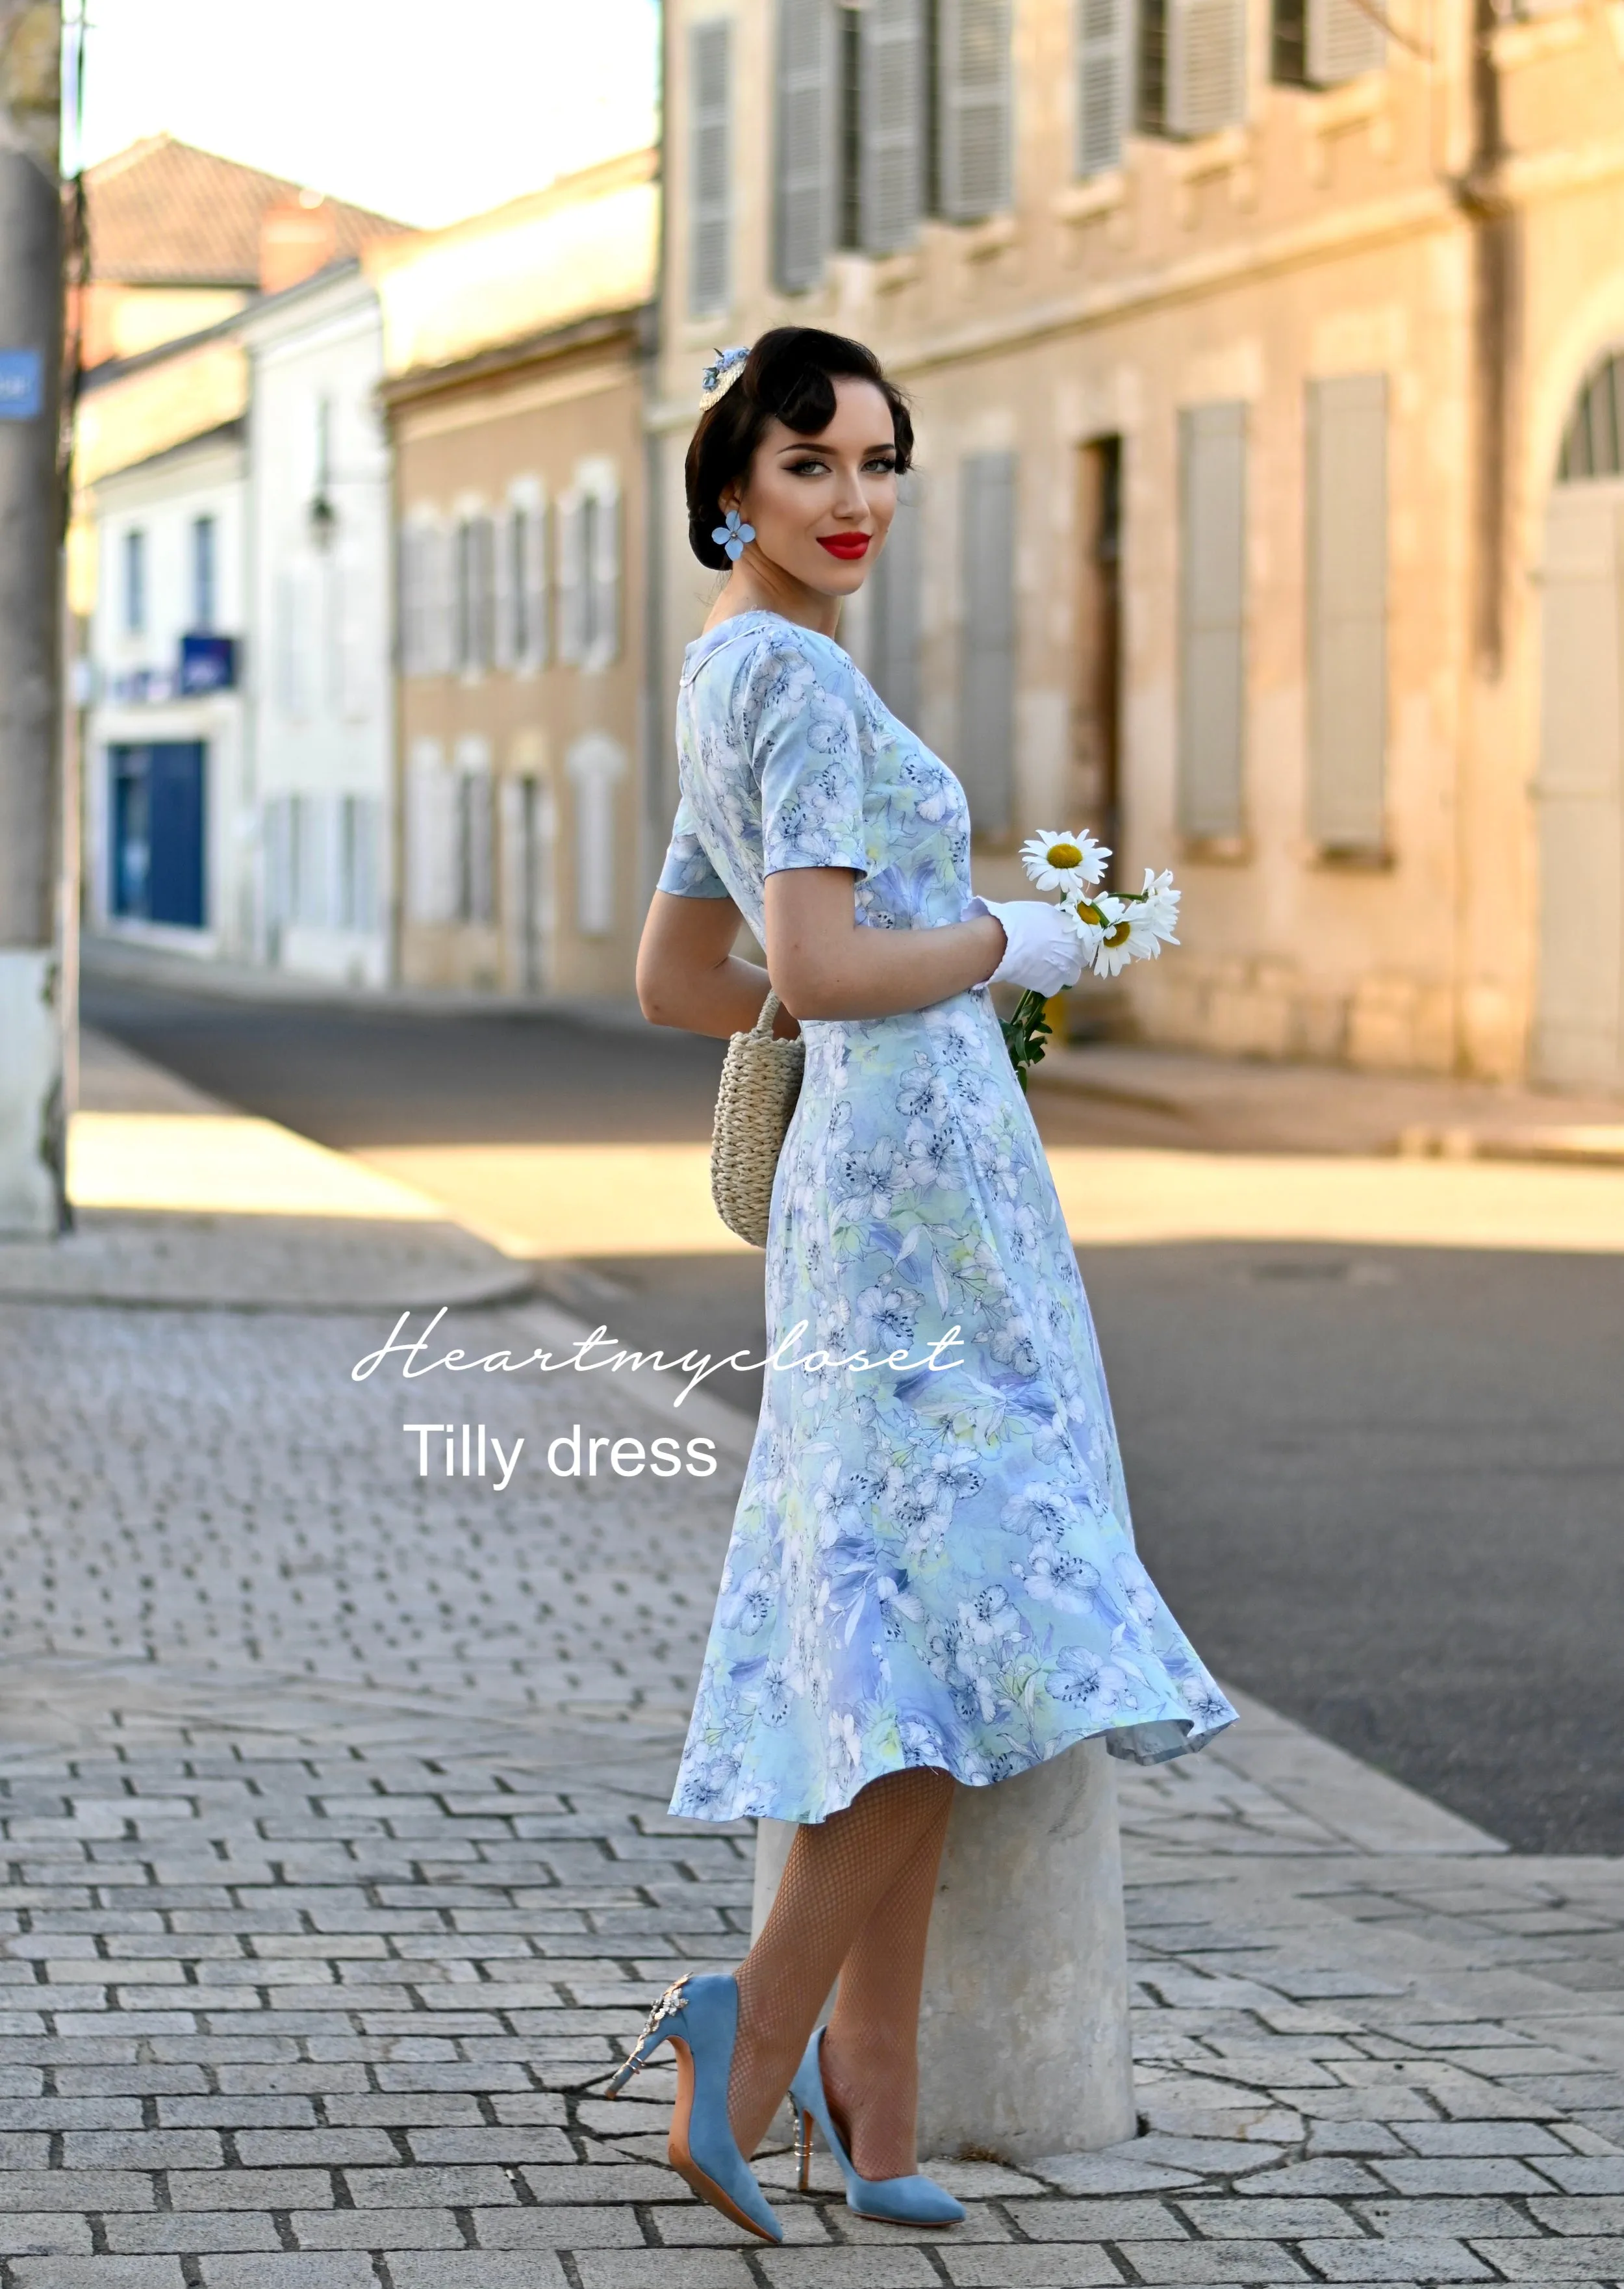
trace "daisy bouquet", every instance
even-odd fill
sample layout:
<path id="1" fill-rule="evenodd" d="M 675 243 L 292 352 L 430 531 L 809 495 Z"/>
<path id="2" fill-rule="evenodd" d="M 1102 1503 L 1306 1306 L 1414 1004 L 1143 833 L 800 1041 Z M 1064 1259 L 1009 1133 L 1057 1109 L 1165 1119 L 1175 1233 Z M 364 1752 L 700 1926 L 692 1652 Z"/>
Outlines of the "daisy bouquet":
<path id="1" fill-rule="evenodd" d="M 1181 896 L 1169 870 L 1145 869 L 1142 888 L 1135 892 L 1103 890 L 1101 887 L 1111 852 L 1086 832 L 1042 832 L 1029 837 L 1019 852 L 1026 875 L 1039 890 L 1059 890 L 1059 905 L 1078 933 L 1085 969 L 1104 978 L 1115 978 L 1132 961 L 1158 957 L 1163 944 L 1178 944 L 1175 933 Z M 1044 995 L 1028 990 L 1002 1029 L 1014 1066 L 1024 1089 L 1027 1068 L 1041 1061 L 1049 1032 Z"/>

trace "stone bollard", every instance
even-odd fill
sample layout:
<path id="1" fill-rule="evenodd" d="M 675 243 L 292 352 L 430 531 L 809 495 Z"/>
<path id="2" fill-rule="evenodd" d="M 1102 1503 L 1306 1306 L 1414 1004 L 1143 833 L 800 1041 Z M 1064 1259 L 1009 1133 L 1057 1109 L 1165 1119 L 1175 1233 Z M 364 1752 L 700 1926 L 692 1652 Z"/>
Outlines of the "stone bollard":
<path id="1" fill-rule="evenodd" d="M 1017 2161 L 1111 2145 L 1134 2134 L 1121 1868 L 1113 1771 L 1103 1741 L 1095 1738 L 997 1786 L 958 1791 L 949 1829 L 927 1950 L 920 2024 L 919 2156 L 975 2154 Z M 763 1819 L 758 1828 L 752 1932 L 759 1932 L 776 1893 L 795 1824 Z"/>

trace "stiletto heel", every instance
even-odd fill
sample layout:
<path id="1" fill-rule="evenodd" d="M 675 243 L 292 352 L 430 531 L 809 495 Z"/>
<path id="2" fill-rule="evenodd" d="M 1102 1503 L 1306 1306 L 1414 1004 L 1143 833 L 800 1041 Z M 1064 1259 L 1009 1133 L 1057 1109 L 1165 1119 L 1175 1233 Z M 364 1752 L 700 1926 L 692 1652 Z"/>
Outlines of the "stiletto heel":
<path id="1" fill-rule="evenodd" d="M 812 2122 L 809 2115 L 798 2111 L 796 2117 L 797 2122 L 799 2160 L 798 2190 L 803 2193 L 809 2192 L 812 2154 Z"/>
<path id="2" fill-rule="evenodd" d="M 858 2216 L 907 2226 L 946 2226 L 964 2220 L 965 2208 L 935 2181 L 918 2173 L 877 2181 L 865 2180 L 856 2172 L 832 2124 L 823 2079 L 821 2049 L 824 2029 L 815 2030 L 790 2089 L 790 2099 L 796 2111 L 801 2140 L 800 2190 L 808 2189 L 812 2123 L 816 2122 L 846 2181 L 848 2205 Z"/>
<path id="3" fill-rule="evenodd" d="M 668 2159 L 695 2193 L 741 2227 L 769 2242 L 783 2243 L 783 2229 L 733 2136 L 726 2109 L 728 2076 L 737 2031 L 738 1994 L 736 1981 L 728 1974 L 685 1975 L 668 1988 L 655 2006 L 629 2056 L 608 2084 L 608 2095 L 617 2098 L 661 2044 L 670 2042 L 677 2058 L 678 2092 L 668 2142 Z"/>

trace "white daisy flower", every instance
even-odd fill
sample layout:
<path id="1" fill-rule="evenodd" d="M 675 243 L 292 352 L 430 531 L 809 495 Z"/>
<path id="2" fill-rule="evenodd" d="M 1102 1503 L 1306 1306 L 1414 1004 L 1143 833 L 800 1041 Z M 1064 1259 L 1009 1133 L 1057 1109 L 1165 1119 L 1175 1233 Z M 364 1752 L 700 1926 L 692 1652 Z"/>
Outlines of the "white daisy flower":
<path id="1" fill-rule="evenodd" d="M 1078 894 L 1063 900 L 1063 907 L 1074 925 L 1081 946 L 1085 968 L 1093 968 L 1108 934 L 1120 925 L 1125 911 L 1122 902 L 1110 894 L 1096 893 L 1093 897 Z"/>
<path id="2" fill-rule="evenodd" d="M 1137 909 L 1158 942 L 1179 944 L 1174 929 L 1178 921 L 1182 892 L 1174 886 L 1171 869 L 1155 874 L 1148 866 L 1145 870 L 1142 896 L 1142 903 Z"/>
<path id="3" fill-rule="evenodd" d="M 1173 887 L 1169 871 L 1155 876 L 1147 867 L 1142 897 L 1120 902 L 1118 919 L 1104 931 L 1093 960 L 1094 974 L 1109 978 L 1116 977 L 1131 961 L 1158 957 L 1162 943 L 1178 943 L 1174 931 L 1181 893 Z"/>
<path id="4" fill-rule="evenodd" d="M 1030 880 L 1040 890 L 1076 891 L 1101 881 L 1111 852 L 1085 831 L 1045 831 L 1031 836 L 1021 847 L 1020 857 Z"/>

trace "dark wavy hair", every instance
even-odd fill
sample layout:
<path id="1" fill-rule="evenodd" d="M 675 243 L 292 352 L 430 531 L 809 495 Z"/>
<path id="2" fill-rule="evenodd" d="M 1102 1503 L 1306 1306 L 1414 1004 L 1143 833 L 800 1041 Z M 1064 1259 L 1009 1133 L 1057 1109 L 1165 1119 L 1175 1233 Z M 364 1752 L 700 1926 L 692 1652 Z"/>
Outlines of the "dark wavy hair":
<path id="1" fill-rule="evenodd" d="M 911 467 L 914 434 L 906 398 L 887 377 L 873 353 L 857 341 L 815 328 L 789 326 L 769 330 L 756 341 L 740 374 L 701 416 L 687 453 L 685 473 L 690 547 L 701 563 L 712 570 L 730 570 L 730 561 L 711 533 L 724 520 L 720 500 L 722 490 L 745 475 L 769 422 L 776 419 L 803 435 L 820 435 L 835 416 L 835 379 L 851 377 L 871 382 L 880 391 L 891 410 L 898 474 Z"/>

